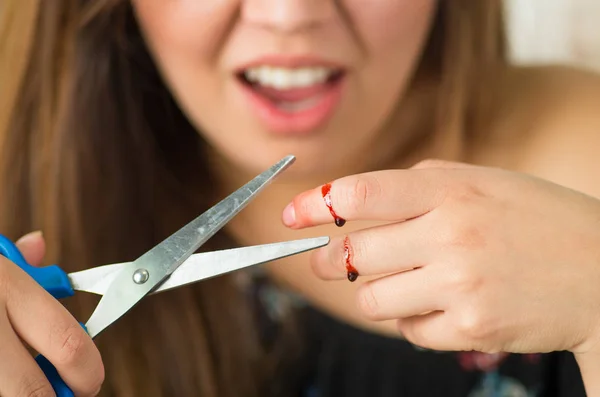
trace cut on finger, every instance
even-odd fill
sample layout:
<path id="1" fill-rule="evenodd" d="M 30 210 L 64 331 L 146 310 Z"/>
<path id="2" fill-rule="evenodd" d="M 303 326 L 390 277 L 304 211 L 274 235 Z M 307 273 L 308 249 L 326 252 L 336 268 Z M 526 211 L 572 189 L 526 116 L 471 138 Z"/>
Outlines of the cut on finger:
<path id="1" fill-rule="evenodd" d="M 434 209 L 443 201 L 451 179 L 448 175 L 449 170 L 427 169 L 389 170 L 366 173 L 342 178 L 303 193 L 295 197 L 283 213 L 283 221 L 286 226 L 293 228 L 302 228 L 335 222 L 339 226 L 343 226 L 346 220 L 402 221 L 420 216 Z"/>
<path id="2" fill-rule="evenodd" d="M 427 225 L 421 218 L 408 222 L 389 224 L 360 230 L 347 235 L 334 237 L 327 246 L 314 251 L 311 255 L 311 266 L 316 275 L 325 280 L 336 280 L 346 278 L 350 268 L 354 268 L 360 276 L 374 276 L 400 272 L 424 266 L 432 260 L 435 249 L 429 245 Z"/>

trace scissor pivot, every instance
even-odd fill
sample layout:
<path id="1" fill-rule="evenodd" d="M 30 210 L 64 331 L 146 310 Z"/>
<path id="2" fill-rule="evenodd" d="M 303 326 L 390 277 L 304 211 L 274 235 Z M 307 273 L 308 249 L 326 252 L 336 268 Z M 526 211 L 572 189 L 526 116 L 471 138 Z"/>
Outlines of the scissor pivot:
<path id="1" fill-rule="evenodd" d="M 136 270 L 133 275 L 133 281 L 137 284 L 144 284 L 149 278 L 149 272 L 145 269 L 141 268 Z"/>

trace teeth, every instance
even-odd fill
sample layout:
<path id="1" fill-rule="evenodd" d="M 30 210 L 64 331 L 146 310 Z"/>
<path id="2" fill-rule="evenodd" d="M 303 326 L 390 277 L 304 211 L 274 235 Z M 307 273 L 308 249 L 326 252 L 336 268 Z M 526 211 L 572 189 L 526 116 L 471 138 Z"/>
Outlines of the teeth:
<path id="1" fill-rule="evenodd" d="M 263 86 L 275 88 L 281 90 L 304 87 L 308 87 L 314 85 L 324 83 L 334 73 L 333 69 L 322 67 L 315 67 L 297 68 L 293 69 L 267 66 L 261 66 L 249 69 L 244 72 L 245 78 L 250 82 L 259 84 Z"/>

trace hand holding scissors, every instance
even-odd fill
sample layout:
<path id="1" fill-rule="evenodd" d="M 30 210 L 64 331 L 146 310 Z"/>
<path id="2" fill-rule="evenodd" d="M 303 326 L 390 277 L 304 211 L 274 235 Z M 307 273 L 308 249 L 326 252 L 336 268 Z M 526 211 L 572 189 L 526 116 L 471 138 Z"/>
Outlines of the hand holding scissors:
<path id="1" fill-rule="evenodd" d="M 141 256 L 133 262 L 106 265 L 68 274 L 56 265 L 38 268 L 29 265 L 17 247 L 6 237 L 0 235 L 0 253 L 23 270 L 56 299 L 72 296 L 76 290 L 103 295 L 99 303 L 84 327 L 90 337 L 94 338 L 124 315 L 147 295 L 175 288 L 233 271 L 311 250 L 328 244 L 330 238 L 322 237 L 194 254 L 200 247 L 238 213 L 278 175 L 294 161 L 293 155 L 283 159 Z M 40 354 L 36 359 L 58 397 L 68 397 L 74 395 L 50 361 Z M 21 338 L 29 342 L 25 331 Z"/>

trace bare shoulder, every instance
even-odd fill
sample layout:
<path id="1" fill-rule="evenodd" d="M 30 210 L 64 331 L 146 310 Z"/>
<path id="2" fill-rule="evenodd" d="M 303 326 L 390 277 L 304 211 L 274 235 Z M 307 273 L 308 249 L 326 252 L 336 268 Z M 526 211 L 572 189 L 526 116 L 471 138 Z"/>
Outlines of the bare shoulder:
<path id="1" fill-rule="evenodd" d="M 485 163 L 485 155 L 489 156 L 493 165 L 504 166 L 532 174 L 593 195 L 600 196 L 600 74 L 566 67 L 546 67 L 542 68 L 513 68 L 494 83 L 494 109 L 487 125 L 489 133 L 475 156 L 478 162 Z"/>

